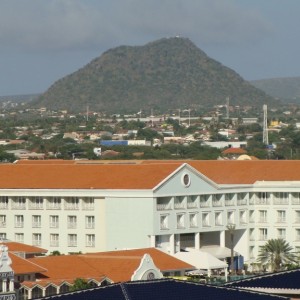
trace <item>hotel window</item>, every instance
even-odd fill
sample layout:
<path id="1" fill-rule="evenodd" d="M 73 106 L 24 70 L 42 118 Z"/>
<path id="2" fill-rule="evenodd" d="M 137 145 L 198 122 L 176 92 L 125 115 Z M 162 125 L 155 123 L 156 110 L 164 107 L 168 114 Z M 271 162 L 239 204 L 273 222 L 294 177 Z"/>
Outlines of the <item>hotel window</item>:
<path id="1" fill-rule="evenodd" d="M 40 233 L 33 233 L 32 238 L 32 245 L 35 246 L 41 246 L 42 236 Z"/>
<path id="2" fill-rule="evenodd" d="M 93 234 L 87 234 L 86 237 L 86 247 L 94 247 L 95 245 L 95 235 Z"/>
<path id="3" fill-rule="evenodd" d="M 255 241 L 255 231 L 252 227 L 249 231 L 249 235 L 250 241 Z"/>
<path id="4" fill-rule="evenodd" d="M 177 209 L 184 209 L 185 207 L 185 197 L 183 196 L 176 196 L 174 199 L 174 208 Z"/>
<path id="5" fill-rule="evenodd" d="M 6 196 L 1 196 L 0 199 L 0 209 L 8 209 L 8 197 Z"/>
<path id="6" fill-rule="evenodd" d="M 177 228 L 180 229 L 185 228 L 185 215 L 183 214 L 177 214 Z"/>
<path id="7" fill-rule="evenodd" d="M 270 193 L 264 192 L 258 192 L 256 195 L 256 204 L 269 204 Z"/>
<path id="8" fill-rule="evenodd" d="M 209 213 L 203 213 L 202 216 L 202 226 L 205 227 L 210 226 L 210 218 Z"/>
<path id="9" fill-rule="evenodd" d="M 47 204 L 47 209 L 61 209 L 61 199 L 57 197 L 52 197 L 48 199 Z"/>
<path id="10" fill-rule="evenodd" d="M 168 229 L 168 215 L 161 215 L 160 218 L 160 228 L 161 230 L 165 230 Z"/>
<path id="11" fill-rule="evenodd" d="M 75 234 L 68 234 L 68 246 L 71 247 L 76 247 L 77 245 L 77 235 Z"/>
<path id="12" fill-rule="evenodd" d="M 50 228 L 58 228 L 59 226 L 59 216 L 57 215 L 50 215 Z"/>
<path id="13" fill-rule="evenodd" d="M 93 210 L 94 208 L 94 198 L 83 198 L 82 205 L 83 203 L 83 209 L 86 210 Z"/>
<path id="14" fill-rule="evenodd" d="M 296 237 L 296 241 L 300 241 L 300 229 L 296 229 L 296 233 L 295 231 L 296 235 L 295 239 Z"/>
<path id="15" fill-rule="evenodd" d="M 95 217 L 93 216 L 86 216 L 86 229 L 94 229 L 95 227 Z"/>
<path id="16" fill-rule="evenodd" d="M 22 233 L 15 233 L 15 241 L 21 243 L 25 242 L 24 241 L 24 234 Z"/>
<path id="17" fill-rule="evenodd" d="M 76 229 L 77 225 L 77 217 L 75 216 L 68 216 L 68 218 L 67 225 L 68 229 Z"/>
<path id="18" fill-rule="evenodd" d="M 277 231 L 277 235 L 278 239 L 286 239 L 286 229 L 282 228 L 278 228 Z"/>
<path id="19" fill-rule="evenodd" d="M 265 210 L 260 210 L 259 213 L 259 222 L 262 223 L 266 223 L 267 221 L 267 211 Z"/>
<path id="20" fill-rule="evenodd" d="M 188 196 L 187 199 L 187 208 L 197 208 L 197 201 L 198 197 L 196 196 Z"/>
<path id="21" fill-rule="evenodd" d="M 259 231 L 259 240 L 262 241 L 266 241 L 268 238 L 268 232 L 266 228 L 260 228 Z"/>
<path id="22" fill-rule="evenodd" d="M 22 215 L 15 215 L 15 226 L 16 228 L 20 228 L 24 227 L 24 216 Z"/>
<path id="23" fill-rule="evenodd" d="M 43 198 L 41 197 L 34 197 L 30 199 L 29 206 L 30 209 L 43 209 Z"/>
<path id="24" fill-rule="evenodd" d="M 234 211 L 228 211 L 227 214 L 227 223 L 230 224 L 235 224 L 235 215 Z"/>
<path id="25" fill-rule="evenodd" d="M 288 204 L 289 196 L 290 195 L 286 192 L 278 192 L 273 194 L 274 204 Z"/>
<path id="26" fill-rule="evenodd" d="M 6 240 L 6 236 L 7 237 L 6 233 L 1 233 L 0 231 L 0 240 Z"/>
<path id="27" fill-rule="evenodd" d="M 32 227 L 35 228 L 40 228 L 41 226 L 41 216 L 39 215 L 33 215 L 32 218 Z"/>
<path id="28" fill-rule="evenodd" d="M 53 247 L 58 247 L 59 245 L 59 234 L 50 234 L 50 246 Z"/>
<path id="29" fill-rule="evenodd" d="M 193 228 L 197 227 L 198 225 L 197 216 L 199 215 L 196 213 L 191 213 L 189 216 L 190 227 Z"/>
<path id="30" fill-rule="evenodd" d="M 278 210 L 277 213 L 277 222 L 282 222 L 280 223 L 285 222 L 286 222 L 286 211 L 284 210 Z"/>
<path id="31" fill-rule="evenodd" d="M 205 207 L 209 207 L 210 205 L 210 195 L 201 195 L 200 198 L 200 206 L 201 208 Z"/>
<path id="32" fill-rule="evenodd" d="M 240 224 L 247 224 L 247 215 L 246 211 L 243 210 L 239 212 L 239 218 Z"/>
<path id="33" fill-rule="evenodd" d="M 24 197 L 15 197 L 13 198 L 12 207 L 14 209 L 26 209 L 26 198 Z"/>
<path id="34" fill-rule="evenodd" d="M 6 226 L 6 215 L 0 215 L 0 226 L 1 228 L 5 228 Z"/>
<path id="35" fill-rule="evenodd" d="M 249 213 L 249 221 L 250 223 L 254 223 L 255 221 L 255 211 L 254 210 L 250 210 Z"/>
<path id="36" fill-rule="evenodd" d="M 70 197 L 65 199 L 65 209 L 68 210 L 78 210 L 79 208 L 79 198 L 75 197 Z"/>
<path id="37" fill-rule="evenodd" d="M 218 226 L 222 225 L 222 213 L 220 212 L 215 212 L 215 225 Z"/>
<path id="38" fill-rule="evenodd" d="M 298 210 L 296 210 L 295 213 L 295 223 L 300 223 L 300 211 Z"/>
<path id="39" fill-rule="evenodd" d="M 249 249 L 249 254 L 250 258 L 254 258 L 254 246 L 250 246 Z"/>

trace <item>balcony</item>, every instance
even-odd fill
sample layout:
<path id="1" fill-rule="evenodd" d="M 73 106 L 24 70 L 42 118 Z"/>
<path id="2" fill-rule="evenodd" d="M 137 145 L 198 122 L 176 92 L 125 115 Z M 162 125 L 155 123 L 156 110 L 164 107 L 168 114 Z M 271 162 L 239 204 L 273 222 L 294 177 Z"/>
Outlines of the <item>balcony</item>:
<path id="1" fill-rule="evenodd" d="M 29 203 L 29 209 L 36 210 L 43 210 L 43 203 Z"/>
<path id="2" fill-rule="evenodd" d="M 59 228 L 59 223 L 57 222 L 50 222 L 49 226 L 51 227 L 49 228 Z"/>
<path id="3" fill-rule="evenodd" d="M 79 204 L 77 203 L 65 203 L 64 208 L 66 210 L 79 210 Z"/>
<path id="4" fill-rule="evenodd" d="M 168 203 L 166 204 L 157 204 L 157 205 L 156 208 L 157 206 L 157 211 L 170 210 L 171 209 L 171 205 Z"/>
<path id="5" fill-rule="evenodd" d="M 14 203 L 13 201 L 12 205 L 12 209 L 19 210 L 25 210 L 26 208 L 26 204 L 24 203 Z"/>
<path id="6" fill-rule="evenodd" d="M 286 217 L 278 217 L 277 220 L 278 223 L 286 223 Z"/>
<path id="7" fill-rule="evenodd" d="M 61 203 L 53 203 L 49 202 L 48 204 L 47 202 L 47 209 L 50 210 L 61 210 Z"/>
<path id="8" fill-rule="evenodd" d="M 95 241 L 87 241 L 86 243 L 86 247 L 95 247 Z"/>
<path id="9" fill-rule="evenodd" d="M 235 203 L 234 199 L 225 199 L 225 206 L 234 206 L 235 204 Z"/>

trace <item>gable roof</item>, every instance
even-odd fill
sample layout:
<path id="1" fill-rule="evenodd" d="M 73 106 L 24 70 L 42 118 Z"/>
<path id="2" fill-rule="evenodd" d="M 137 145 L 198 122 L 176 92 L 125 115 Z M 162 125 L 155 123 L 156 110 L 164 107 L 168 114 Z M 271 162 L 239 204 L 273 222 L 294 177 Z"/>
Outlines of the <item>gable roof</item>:
<path id="1" fill-rule="evenodd" d="M 174 172 L 184 163 L 186 163 L 194 168 L 216 184 L 252 184 L 258 181 L 300 181 L 300 160 L 285 161 L 271 160 L 266 160 L 250 161 L 246 160 L 238 161 L 202 161 L 192 160 L 166 161 L 150 160 L 148 161 L 104 161 L 85 161 L 81 162 L 67 161 L 65 164 L 58 160 L 57 163 L 37 162 L 14 164 L 6 164 L 0 165 L 0 189 L 113 189 L 152 189 Z"/>
<path id="2" fill-rule="evenodd" d="M 10 164 L 0 165 L 0 189 L 91 189 L 151 189 L 160 183 L 166 177 L 176 170 L 181 164 L 179 163 L 163 164 L 151 164 L 147 165 L 137 164 L 120 164 L 110 165 L 106 164 L 102 165 L 90 164 L 62 164 Z"/>
<path id="3" fill-rule="evenodd" d="M 138 268 L 144 254 L 149 254 L 152 258 L 156 266 L 162 271 L 177 270 L 182 269 L 187 270 L 194 269 L 193 266 L 177 259 L 161 251 L 154 248 L 144 248 L 144 249 L 117 251 L 94 253 L 90 253 L 82 255 L 70 255 L 52 256 L 32 258 L 28 260 L 48 270 L 40 277 L 40 280 L 70 280 L 76 278 L 97 278 L 100 276 L 106 276 L 115 282 L 123 282 L 131 280 L 131 277 Z"/>
<path id="4" fill-rule="evenodd" d="M 38 254 L 47 253 L 48 251 L 48 250 L 35 246 L 30 245 L 12 241 L 8 240 L 6 241 L 1 241 L 1 244 L 5 244 L 8 248 L 8 251 L 11 252 L 22 252 L 28 254 Z"/>

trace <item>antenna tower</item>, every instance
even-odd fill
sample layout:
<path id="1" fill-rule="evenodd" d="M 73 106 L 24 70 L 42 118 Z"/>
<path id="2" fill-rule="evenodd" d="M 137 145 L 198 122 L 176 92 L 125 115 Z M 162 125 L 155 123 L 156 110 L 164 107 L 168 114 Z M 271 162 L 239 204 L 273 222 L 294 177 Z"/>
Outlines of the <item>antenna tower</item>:
<path id="1" fill-rule="evenodd" d="M 269 144 L 268 138 L 268 134 L 267 119 L 267 105 L 265 105 L 267 104 L 263 105 L 263 111 L 264 115 L 263 122 L 263 143 L 267 145 Z"/>

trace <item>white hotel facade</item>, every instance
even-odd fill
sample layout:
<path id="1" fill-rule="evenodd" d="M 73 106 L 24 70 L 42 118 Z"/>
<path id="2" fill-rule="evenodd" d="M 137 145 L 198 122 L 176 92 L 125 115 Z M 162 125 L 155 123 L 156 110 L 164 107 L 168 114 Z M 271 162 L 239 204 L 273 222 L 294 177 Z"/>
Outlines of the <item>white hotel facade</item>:
<path id="1" fill-rule="evenodd" d="M 230 233 L 227 228 L 228 224 L 234 224 L 234 250 L 244 257 L 245 261 L 254 261 L 258 254 L 259 248 L 272 238 L 284 238 L 296 251 L 300 251 L 300 161 L 153 161 L 100 163 L 66 162 L 57 161 L 29 162 L 0 165 L 0 238 L 6 239 L 42 247 L 50 252 L 58 251 L 62 253 L 93 252 L 136 248 L 157 247 L 173 255 L 184 248 L 189 247 L 197 249 L 211 245 L 230 248 Z"/>

